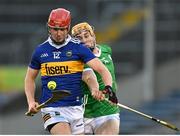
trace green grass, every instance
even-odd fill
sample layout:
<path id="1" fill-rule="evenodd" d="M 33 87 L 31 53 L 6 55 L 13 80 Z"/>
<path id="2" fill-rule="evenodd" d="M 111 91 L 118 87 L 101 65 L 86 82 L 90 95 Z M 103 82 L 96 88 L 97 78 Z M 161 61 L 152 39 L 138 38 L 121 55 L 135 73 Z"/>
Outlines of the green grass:
<path id="1" fill-rule="evenodd" d="M 4 92 L 17 91 L 24 91 L 24 80 L 27 68 L 27 66 L 0 66 L 0 92 Z"/>

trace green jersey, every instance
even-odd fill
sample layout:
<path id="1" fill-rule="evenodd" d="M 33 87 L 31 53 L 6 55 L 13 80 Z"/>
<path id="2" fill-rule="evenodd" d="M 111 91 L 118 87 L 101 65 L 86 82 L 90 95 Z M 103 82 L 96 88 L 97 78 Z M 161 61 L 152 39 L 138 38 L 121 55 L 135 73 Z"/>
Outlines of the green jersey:
<path id="1" fill-rule="evenodd" d="M 83 82 L 83 86 L 82 84 L 83 90 L 85 95 L 88 95 L 88 100 L 86 105 L 85 106 L 85 110 L 84 117 L 88 118 L 92 118 L 101 116 L 108 115 L 112 114 L 119 113 L 119 108 L 116 106 L 112 105 L 108 102 L 104 100 L 105 101 L 99 101 L 93 98 L 89 89 L 87 85 Z M 105 45 L 100 45 L 102 46 L 97 46 L 99 49 L 99 54 L 95 56 L 98 57 L 101 61 L 108 69 L 111 74 L 113 80 L 113 84 L 112 85 L 113 91 L 117 90 L 117 87 L 115 79 L 114 66 L 111 56 L 112 54 L 111 48 L 109 46 Z M 105 87 L 105 86 L 101 77 L 96 71 L 93 72 L 96 74 L 97 80 L 99 84 L 99 90 L 103 90 Z M 88 68 L 87 64 L 85 67 L 86 68 Z"/>

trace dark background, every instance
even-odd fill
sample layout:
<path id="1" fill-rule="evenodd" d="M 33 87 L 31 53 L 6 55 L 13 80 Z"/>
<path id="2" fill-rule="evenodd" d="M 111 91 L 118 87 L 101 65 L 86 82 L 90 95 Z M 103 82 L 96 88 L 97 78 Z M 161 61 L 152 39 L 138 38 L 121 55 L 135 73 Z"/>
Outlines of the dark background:
<path id="1" fill-rule="evenodd" d="M 115 64 L 117 81 L 119 89 L 118 96 L 120 102 L 130 105 L 141 111 L 172 123 L 180 127 L 180 110 L 178 104 L 180 101 L 180 41 L 180 0 L 0 0 L 0 67 L 11 68 L 17 67 L 26 69 L 30 59 L 33 49 L 40 43 L 44 42 L 47 38 L 47 31 L 46 24 L 50 11 L 55 8 L 62 7 L 71 11 L 72 17 L 72 26 L 85 20 L 95 27 L 96 38 L 98 43 L 105 43 L 110 45 L 113 52 L 112 56 Z M 27 109 L 27 105 L 24 93 L 23 88 L 17 89 L 2 89 L 2 81 L 4 80 L 1 76 L 0 81 L 0 134 L 47 134 L 43 129 L 42 121 L 39 114 L 31 118 L 25 117 L 24 114 Z M 122 110 L 121 119 L 121 134 L 176 134 L 175 132 L 133 113 Z M 18 79 L 19 73 L 14 70 Z M 4 75 L 0 68 L 0 76 Z M 36 97 L 40 92 L 38 87 Z M 40 85 L 39 79 L 37 81 L 38 86 Z M 16 81 L 15 77 L 12 82 Z M 9 74 L 11 79 L 12 74 Z"/>

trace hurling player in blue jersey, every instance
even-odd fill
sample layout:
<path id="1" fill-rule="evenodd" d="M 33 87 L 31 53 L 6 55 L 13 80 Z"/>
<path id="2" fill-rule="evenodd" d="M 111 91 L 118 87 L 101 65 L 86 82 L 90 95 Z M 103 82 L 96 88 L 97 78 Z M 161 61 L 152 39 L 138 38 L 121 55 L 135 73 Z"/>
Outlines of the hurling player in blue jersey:
<path id="1" fill-rule="evenodd" d="M 42 94 L 40 99 L 40 103 L 45 101 L 51 97 L 52 93 L 47 87 L 47 83 L 50 81 L 55 81 L 57 84 L 56 90 L 67 90 L 71 92 L 71 96 L 66 97 L 63 99 L 53 103 L 48 104 L 46 107 L 41 109 L 43 120 L 44 118 L 44 128 L 48 130 L 52 134 L 84 134 L 83 109 L 81 100 L 83 96 L 83 93 L 81 87 L 82 74 L 84 66 L 84 64 L 88 64 L 91 68 L 98 72 L 102 77 L 104 84 L 108 86 L 112 86 L 112 79 L 111 75 L 107 69 L 98 58 L 95 57 L 91 51 L 77 40 L 74 39 L 68 34 L 70 29 L 71 20 L 71 16 L 69 11 L 63 8 L 59 8 L 51 11 L 49 18 L 47 23 L 49 36 L 47 40 L 41 44 L 37 46 L 33 53 L 26 75 L 25 80 L 25 93 L 27 98 L 28 106 L 28 111 L 35 113 L 39 111 L 35 108 L 40 104 L 35 101 L 35 80 L 39 72 L 41 73 L 42 89 Z M 104 95 L 98 90 L 96 90 L 91 92 L 94 97 L 99 100 L 104 99 Z"/>

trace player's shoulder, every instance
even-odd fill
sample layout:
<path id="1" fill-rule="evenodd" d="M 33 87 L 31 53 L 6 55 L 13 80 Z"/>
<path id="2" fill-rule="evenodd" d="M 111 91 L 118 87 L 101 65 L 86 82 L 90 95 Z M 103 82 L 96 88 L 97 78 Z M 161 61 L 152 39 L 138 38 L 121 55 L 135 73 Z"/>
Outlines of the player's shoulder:
<path id="1" fill-rule="evenodd" d="M 41 43 L 36 46 L 35 51 L 37 53 L 41 52 L 48 49 L 46 47 L 50 46 L 49 45 L 48 41 L 47 40 Z"/>
<path id="2" fill-rule="evenodd" d="M 81 44 L 81 41 L 79 39 L 75 38 L 71 38 L 70 42 L 71 41 L 73 43 L 77 45 Z"/>
<path id="3" fill-rule="evenodd" d="M 42 48 L 48 45 L 49 43 L 47 39 L 46 41 L 42 42 L 43 43 L 38 44 L 37 48 Z"/>
<path id="4" fill-rule="evenodd" d="M 73 45 L 76 49 L 80 48 L 84 48 L 86 46 L 82 45 L 85 43 L 82 43 L 79 39 L 75 38 L 71 38 L 70 43 L 71 41 L 71 45 Z"/>
<path id="5" fill-rule="evenodd" d="M 100 51 L 105 52 L 111 54 L 112 52 L 112 50 L 110 46 L 106 44 L 99 44 L 98 47 L 102 50 Z"/>

